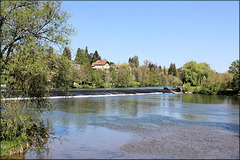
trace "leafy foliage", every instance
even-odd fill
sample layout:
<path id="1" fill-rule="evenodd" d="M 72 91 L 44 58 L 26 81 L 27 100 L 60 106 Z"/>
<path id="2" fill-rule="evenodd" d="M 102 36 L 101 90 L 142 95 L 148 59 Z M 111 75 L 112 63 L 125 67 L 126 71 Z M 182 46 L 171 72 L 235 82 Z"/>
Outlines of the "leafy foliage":
<path id="1" fill-rule="evenodd" d="M 56 65 L 55 74 L 53 75 L 53 79 L 52 81 L 55 87 L 58 88 L 65 89 L 63 90 L 67 93 L 70 88 L 73 84 L 73 72 L 72 74 L 73 66 L 72 67 L 71 62 L 67 57 L 59 55 L 58 57 L 57 55 Z"/>
<path id="2" fill-rule="evenodd" d="M 169 75 L 173 74 L 171 75 L 176 76 L 176 68 L 175 63 L 171 63 L 169 68 L 168 73 Z"/>
<path id="3" fill-rule="evenodd" d="M 128 59 L 130 60 L 128 62 L 131 67 L 132 68 L 137 67 L 135 68 L 139 67 L 139 63 L 138 56 L 135 55 L 134 57 Z"/>
<path id="4" fill-rule="evenodd" d="M 82 49 L 78 48 L 77 50 L 76 59 L 75 57 L 75 62 L 81 65 L 90 66 L 90 61 L 88 53 L 84 53 L 86 52 Z"/>
<path id="5" fill-rule="evenodd" d="M 183 72 L 183 82 L 189 82 L 192 86 L 201 85 L 201 81 L 204 77 L 207 78 L 213 72 L 210 67 L 207 63 L 201 63 L 197 64 L 195 61 L 192 61 L 185 63 L 182 70 Z"/>
<path id="6" fill-rule="evenodd" d="M 1 42 L 1 56 L 5 65 L 6 65 L 13 55 L 13 52 L 16 47 L 23 44 L 27 44 L 34 41 L 36 45 L 41 46 L 48 46 L 52 44 L 63 46 L 69 43 L 69 37 L 74 31 L 71 26 L 67 22 L 68 18 L 71 16 L 61 9 L 61 1 L 31 1 L 5 1 L 1 2 L 1 25 L 0 23 L 2 41 Z"/>
<path id="7" fill-rule="evenodd" d="M 101 56 L 99 55 L 97 50 L 96 50 L 93 55 L 91 61 L 91 63 L 98 61 L 96 60 L 101 60 Z"/>
<path id="8" fill-rule="evenodd" d="M 28 43 L 30 44 L 16 47 L 14 54 L 8 63 L 8 65 L 6 65 L 2 71 L 2 78 L 1 76 L 3 83 L 4 83 L 8 85 L 10 90 L 20 90 L 24 96 L 35 97 L 39 98 L 44 96 L 46 95 L 45 90 L 46 85 L 47 81 L 47 77 L 49 73 L 48 62 L 46 55 L 42 54 L 41 51 L 43 50 L 39 49 L 39 47 L 34 45 L 34 43 Z"/>
<path id="9" fill-rule="evenodd" d="M 240 67 L 239 63 L 240 64 L 239 60 L 235 60 L 237 61 L 232 62 L 229 68 L 228 72 L 232 74 L 233 76 L 232 86 L 234 90 L 239 91 L 240 91 Z"/>
<path id="10" fill-rule="evenodd" d="M 63 57 L 64 55 L 67 59 L 71 60 L 71 52 L 69 48 L 67 47 L 66 46 L 63 52 Z"/>

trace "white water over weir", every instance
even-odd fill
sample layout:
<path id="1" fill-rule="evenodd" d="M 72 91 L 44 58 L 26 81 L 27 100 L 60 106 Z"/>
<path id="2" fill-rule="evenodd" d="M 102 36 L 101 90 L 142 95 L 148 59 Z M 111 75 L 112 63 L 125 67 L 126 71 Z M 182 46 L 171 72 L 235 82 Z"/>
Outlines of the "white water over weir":
<path id="1" fill-rule="evenodd" d="M 124 96 L 139 95 L 158 94 L 171 93 L 175 93 L 169 89 L 165 89 L 167 88 L 163 89 L 96 89 L 90 90 L 92 89 L 86 90 L 73 90 L 69 91 L 68 96 L 64 91 L 58 90 L 52 90 L 48 91 L 49 97 L 43 97 L 49 99 L 68 98 L 78 98 L 97 97 L 101 97 L 120 96 Z M 18 93 L 20 92 L 13 92 L 10 96 L 9 98 L 3 98 L 3 100 L 20 100 L 33 99 L 35 98 L 23 97 Z"/>

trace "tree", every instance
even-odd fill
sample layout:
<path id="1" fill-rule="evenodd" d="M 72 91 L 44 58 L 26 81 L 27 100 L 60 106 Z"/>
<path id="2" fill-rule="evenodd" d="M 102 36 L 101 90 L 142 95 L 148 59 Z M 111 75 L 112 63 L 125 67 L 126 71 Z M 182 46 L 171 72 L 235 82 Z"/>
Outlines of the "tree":
<path id="1" fill-rule="evenodd" d="M 38 50 L 39 48 L 32 42 L 30 42 L 26 45 L 20 46 L 16 48 L 15 47 L 14 54 L 8 62 L 8 66 L 7 64 L 2 72 L 2 82 L 6 84 L 9 88 L 10 92 L 12 90 L 20 90 L 24 97 L 25 96 L 40 98 L 46 95 L 45 89 L 47 83 L 47 79 L 49 72 L 48 62 L 47 55 L 42 54 L 43 50 Z"/>
<path id="2" fill-rule="evenodd" d="M 104 71 L 100 70 L 94 70 L 93 73 L 93 82 L 96 86 L 101 88 L 104 87 L 105 78 L 106 74 L 105 76 L 106 73 Z"/>
<path id="3" fill-rule="evenodd" d="M 14 56 L 14 52 L 13 52 L 18 45 L 22 45 L 31 42 L 35 42 L 35 45 L 43 47 L 49 46 L 50 44 L 57 45 L 60 47 L 62 47 L 69 43 L 69 37 L 74 31 L 72 27 L 67 22 L 70 16 L 67 12 L 62 10 L 60 1 L 1 1 L 1 18 L 0 29 L 1 45 L 1 52 L 0 57 L 4 63 L 4 65 L 7 65 L 8 61 Z"/>
<path id="4" fill-rule="evenodd" d="M 130 69 L 130 67 L 131 66 L 127 65 L 124 64 L 120 66 L 118 70 L 117 78 L 117 82 L 119 87 L 128 87 L 132 81 L 133 79 Z"/>
<path id="5" fill-rule="evenodd" d="M 131 68 L 136 67 L 136 68 L 139 67 L 139 63 L 138 56 L 135 55 L 134 57 L 128 59 L 130 60 L 128 62 L 131 67 Z"/>
<path id="6" fill-rule="evenodd" d="M 144 87 L 149 85 L 149 74 L 150 70 L 145 64 L 144 66 L 140 66 L 138 69 L 138 82 L 139 82 L 141 87 Z"/>
<path id="7" fill-rule="evenodd" d="M 183 84 L 181 80 L 177 78 L 176 78 L 172 81 L 171 85 L 175 87 L 176 86 L 182 86 L 182 84 Z"/>
<path id="8" fill-rule="evenodd" d="M 77 50 L 76 59 L 75 57 L 75 62 L 81 65 L 83 65 L 90 66 L 90 62 L 89 59 L 88 54 L 84 52 L 85 51 L 79 48 Z"/>
<path id="9" fill-rule="evenodd" d="M 47 50 L 47 54 L 49 55 L 53 55 L 54 54 L 54 50 L 52 46 L 49 46 Z"/>
<path id="10" fill-rule="evenodd" d="M 96 60 L 101 60 L 101 59 L 100 55 L 99 55 L 97 50 L 96 50 L 93 55 L 92 60 L 91 64 L 92 63 L 98 61 Z"/>
<path id="11" fill-rule="evenodd" d="M 162 72 L 162 68 L 161 65 L 158 67 L 160 72 Z"/>
<path id="12" fill-rule="evenodd" d="M 168 71 L 168 75 L 173 74 L 173 76 L 176 76 L 176 70 L 175 63 L 171 63 Z"/>
<path id="13" fill-rule="evenodd" d="M 63 52 L 63 57 L 64 55 L 67 59 L 71 60 L 71 52 L 69 48 L 67 47 L 66 46 Z"/>
<path id="14" fill-rule="evenodd" d="M 86 45 L 85 52 L 87 55 L 88 53 L 88 47 Z"/>
<path id="15" fill-rule="evenodd" d="M 163 70 L 164 75 L 166 75 L 166 69 L 164 65 Z"/>
<path id="16" fill-rule="evenodd" d="M 162 72 L 159 76 L 160 85 L 163 86 L 169 86 L 170 85 L 168 81 L 167 76 L 163 73 Z"/>
<path id="17" fill-rule="evenodd" d="M 207 63 L 199 63 L 198 65 L 196 61 L 191 61 L 186 63 L 185 63 L 182 69 L 183 73 L 182 81 L 185 83 L 188 82 L 192 85 L 194 86 L 201 85 L 201 82 L 205 76 L 207 79 L 209 75 L 213 73 L 213 72 L 210 67 Z"/>
<path id="18" fill-rule="evenodd" d="M 227 71 L 233 75 L 233 77 L 232 86 L 234 90 L 239 91 L 240 89 L 240 80 L 239 82 L 240 78 L 240 67 L 239 69 L 240 65 L 238 64 L 240 64 L 239 60 L 235 60 L 237 61 L 232 62 L 230 66 L 229 65 L 229 70 Z"/>
<path id="19" fill-rule="evenodd" d="M 73 84 L 73 77 L 74 77 L 72 72 L 73 68 L 71 65 L 71 61 L 66 57 L 62 55 L 58 55 L 57 58 L 57 69 L 55 70 L 55 74 L 53 76 L 53 82 L 55 87 L 57 88 L 64 89 L 65 92 L 67 93 L 70 88 Z"/>
<path id="20" fill-rule="evenodd" d="M 154 71 L 150 71 L 149 80 L 149 85 L 152 86 L 158 86 L 159 85 L 159 81 L 157 76 L 155 72 Z"/>

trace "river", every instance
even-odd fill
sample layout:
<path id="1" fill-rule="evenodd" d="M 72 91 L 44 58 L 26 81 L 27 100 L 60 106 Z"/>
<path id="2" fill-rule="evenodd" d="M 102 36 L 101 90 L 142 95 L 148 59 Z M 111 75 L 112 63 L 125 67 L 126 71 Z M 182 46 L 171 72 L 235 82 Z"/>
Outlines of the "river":
<path id="1" fill-rule="evenodd" d="M 24 154 L 23 158 L 30 159 L 42 158 L 47 159 L 91 159 L 99 158 L 104 159 L 135 158 L 139 159 L 154 158 L 160 159 L 165 158 L 175 158 L 179 159 L 186 158 L 191 158 L 195 159 L 206 158 L 228 159 L 239 158 L 239 97 L 217 96 L 186 94 L 147 94 L 145 95 L 135 95 L 115 96 L 95 97 L 67 98 L 49 99 L 54 105 L 52 112 L 44 112 L 40 114 L 32 113 L 36 117 L 46 119 L 51 123 L 55 132 L 55 136 L 61 136 L 63 140 L 53 139 L 48 139 L 47 143 L 38 151 L 29 150 Z"/>

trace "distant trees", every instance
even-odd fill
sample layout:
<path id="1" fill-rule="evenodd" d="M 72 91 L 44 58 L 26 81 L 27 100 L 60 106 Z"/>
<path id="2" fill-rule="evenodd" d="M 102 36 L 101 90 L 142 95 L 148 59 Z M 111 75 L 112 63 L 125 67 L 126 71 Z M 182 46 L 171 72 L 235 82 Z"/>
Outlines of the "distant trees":
<path id="1" fill-rule="evenodd" d="M 166 75 L 166 69 L 164 65 L 163 70 L 164 75 Z"/>
<path id="2" fill-rule="evenodd" d="M 233 76 L 230 71 L 229 73 L 218 73 L 212 70 L 208 64 L 206 63 L 198 63 L 194 61 L 190 61 L 190 62 L 185 63 L 181 70 L 182 74 L 182 79 L 184 83 L 184 90 L 187 91 L 204 94 L 217 94 L 221 92 L 231 88 L 231 87 Z"/>
<path id="3" fill-rule="evenodd" d="M 101 60 L 101 56 L 99 55 L 97 49 L 92 56 L 91 60 L 92 58 L 91 63 L 98 61 L 96 60 Z"/>
<path id="4" fill-rule="evenodd" d="M 233 89 L 239 91 L 240 89 L 240 67 L 239 69 L 240 65 L 238 64 L 240 64 L 239 60 L 235 60 L 237 61 L 232 62 L 230 66 L 229 67 L 228 73 L 232 74 L 233 76 L 233 80 L 231 84 Z"/>
<path id="5" fill-rule="evenodd" d="M 67 93 L 69 89 L 73 86 L 73 76 L 74 78 L 73 72 L 73 68 L 69 59 L 69 57 L 65 56 L 58 55 L 57 57 L 56 55 L 56 69 L 54 69 L 54 73 L 52 77 L 53 78 L 52 81 L 54 88 L 58 88 L 62 89 Z"/>
<path id="6" fill-rule="evenodd" d="M 83 49 L 78 48 L 77 50 L 76 59 L 75 57 L 75 62 L 81 65 L 85 65 L 86 66 L 87 65 L 88 67 L 91 63 L 90 62 L 88 53 L 84 52 L 87 50 L 84 51 Z"/>
<path id="7" fill-rule="evenodd" d="M 168 75 L 169 75 L 173 74 L 171 75 L 176 76 L 176 68 L 175 63 L 171 63 L 168 71 Z"/>
<path id="8" fill-rule="evenodd" d="M 192 85 L 194 86 L 201 85 L 201 81 L 205 78 L 209 78 L 207 77 L 213 72 L 210 67 L 207 63 L 199 63 L 198 65 L 196 61 L 191 61 L 186 63 L 185 63 L 182 69 L 183 73 L 184 73 L 182 78 L 183 82 L 188 82 Z"/>
<path id="9" fill-rule="evenodd" d="M 65 47 L 63 53 L 63 57 L 64 55 L 67 59 L 71 60 L 71 52 L 69 48 L 67 47 Z"/>
<path id="10" fill-rule="evenodd" d="M 139 63 L 138 56 L 135 55 L 135 56 L 131 58 L 132 57 L 130 57 L 128 62 L 131 67 L 132 68 L 137 67 L 135 68 L 139 67 Z"/>

